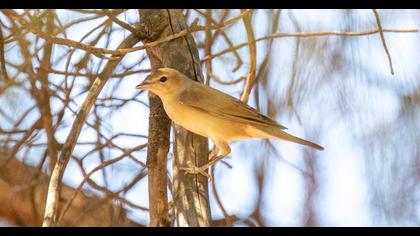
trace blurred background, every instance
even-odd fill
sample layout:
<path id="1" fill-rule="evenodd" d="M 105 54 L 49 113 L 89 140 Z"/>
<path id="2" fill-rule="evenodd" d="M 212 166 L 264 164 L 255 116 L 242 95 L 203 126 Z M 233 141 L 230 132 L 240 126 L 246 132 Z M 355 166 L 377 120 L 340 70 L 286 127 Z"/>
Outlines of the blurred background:
<path id="1" fill-rule="evenodd" d="M 415 30 L 420 28 L 420 10 L 377 10 L 386 45 L 377 31 L 379 23 L 372 10 L 324 10 L 258 9 L 252 11 L 252 26 L 256 43 L 256 79 L 248 104 L 287 127 L 290 133 L 322 145 L 326 149 L 320 152 L 291 143 L 264 139 L 249 140 L 232 143 L 232 152 L 226 161 L 231 167 L 220 162 L 213 168 L 215 179 L 210 185 L 211 213 L 215 226 L 219 220 L 231 218 L 234 226 L 420 226 L 420 34 L 415 32 L 394 32 L 400 30 Z M 65 141 L 76 114 L 87 95 L 87 91 L 109 58 L 91 51 L 73 48 L 68 42 L 73 41 L 97 48 L 115 49 L 130 33 L 122 24 L 135 25 L 139 20 L 137 10 L 14 10 L 0 13 L 1 46 L 0 115 L 0 201 L 1 225 L 41 225 L 48 178 L 58 155 L 47 148 L 52 142 L 58 151 Z M 149 221 L 147 184 L 146 153 L 148 122 L 148 94 L 134 88 L 151 71 L 145 50 L 138 50 L 125 55 L 102 90 L 87 119 L 64 175 L 63 205 L 74 195 L 75 199 L 66 213 L 71 219 L 63 218 L 63 225 L 147 225 Z M 240 97 L 251 62 L 244 23 L 240 20 L 220 30 L 205 30 L 192 33 L 199 50 L 206 81 L 209 85 L 233 96 Z M 214 26 L 238 16 L 241 10 L 211 10 L 189 9 L 184 11 L 189 26 L 193 21 L 199 25 Z M 169 175 L 172 168 L 172 154 L 170 149 L 168 164 Z M 50 37 L 69 40 L 61 43 Z"/>

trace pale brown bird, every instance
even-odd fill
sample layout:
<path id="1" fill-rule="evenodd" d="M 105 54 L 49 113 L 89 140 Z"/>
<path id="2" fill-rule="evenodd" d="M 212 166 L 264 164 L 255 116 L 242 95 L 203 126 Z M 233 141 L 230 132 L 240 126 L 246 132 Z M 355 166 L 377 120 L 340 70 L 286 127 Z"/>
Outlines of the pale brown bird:
<path id="1" fill-rule="evenodd" d="M 212 153 L 216 155 L 220 152 L 220 156 L 211 161 L 206 165 L 199 168 L 192 166 L 183 168 L 190 173 L 201 173 L 207 175 L 204 171 L 218 160 L 228 155 L 231 151 L 229 142 L 239 140 L 253 138 L 271 138 L 289 141 L 305 145 L 322 151 L 324 148 L 312 142 L 296 137 L 285 132 L 286 128 L 270 118 L 261 114 L 256 110 L 238 99 L 201 83 L 192 80 L 182 73 L 174 69 L 168 68 L 161 68 L 152 73 L 140 84 L 135 88 L 148 90 L 153 92 L 161 98 L 164 108 L 169 117 L 177 124 L 192 132 L 211 139 L 215 146 Z"/>

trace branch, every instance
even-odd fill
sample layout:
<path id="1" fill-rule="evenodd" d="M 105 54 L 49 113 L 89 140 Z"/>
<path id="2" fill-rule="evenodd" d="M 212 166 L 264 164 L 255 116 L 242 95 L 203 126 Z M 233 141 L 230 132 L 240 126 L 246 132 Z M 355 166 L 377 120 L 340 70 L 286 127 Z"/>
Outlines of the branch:
<path id="1" fill-rule="evenodd" d="M 235 216 L 233 216 L 229 215 L 222 203 L 220 199 L 219 195 L 217 191 L 215 180 L 215 173 L 214 175 L 216 165 L 211 168 L 211 173 L 212 181 L 211 181 L 213 193 L 214 196 L 217 204 L 222 212 L 224 216 L 224 219 L 220 222 L 222 222 L 221 226 L 227 226 L 232 227 L 234 222 L 235 222 Z M 213 223 L 212 221 L 212 226 L 214 226 Z"/>
<path id="2" fill-rule="evenodd" d="M 336 32 L 332 31 L 328 32 L 310 32 L 288 33 L 279 33 L 266 36 L 259 38 L 255 40 L 257 42 L 265 40 L 274 38 L 297 37 L 309 37 L 332 36 L 363 36 L 375 34 L 381 32 L 378 30 L 372 30 L 374 31 L 356 32 Z M 210 56 L 207 56 L 202 59 L 202 63 L 207 60 L 211 60 L 215 58 L 223 55 L 233 50 L 236 50 L 243 47 L 248 45 L 247 41 L 245 43 L 238 44 L 238 45 L 232 48 L 228 48 Z M 419 31 L 416 29 L 401 30 L 395 29 L 383 29 L 382 32 L 397 33 L 416 33 Z"/>
<path id="3" fill-rule="evenodd" d="M 93 169 L 88 173 L 87 174 L 83 180 L 66 203 L 57 221 L 57 224 L 63 219 L 70 206 L 72 205 L 73 201 L 80 192 L 81 192 L 84 185 L 93 174 L 99 170 L 103 169 L 106 167 L 116 163 L 126 157 L 133 152 L 138 151 L 146 147 L 147 145 L 148 144 L 143 144 L 136 147 L 135 147 L 124 152 L 119 156 L 108 161 L 102 163 Z"/>
<path id="4" fill-rule="evenodd" d="M 205 56 L 210 55 L 211 55 L 212 47 L 214 43 L 214 39 L 210 30 L 206 30 L 208 31 L 205 31 L 205 45 L 204 43 Z M 207 61 L 205 62 L 206 70 L 206 77 L 205 84 L 208 85 L 210 84 L 210 79 L 213 73 L 212 61 Z M 211 26 L 212 18 L 212 10 L 208 9 L 207 9 L 205 14 L 204 15 L 206 19 L 206 26 L 209 27 Z"/>
<path id="5" fill-rule="evenodd" d="M 38 129 L 42 127 L 42 120 L 41 118 L 34 122 L 34 123 L 29 129 L 25 131 L 22 138 L 14 145 L 12 149 L 9 153 L 7 157 L 3 160 L 0 161 L 0 166 L 7 165 L 7 163 L 13 159 L 16 155 L 22 145 L 26 142 L 36 129 Z"/>
<path id="6" fill-rule="evenodd" d="M 141 50 L 148 48 L 154 47 L 162 43 L 170 41 L 179 38 L 196 31 L 213 30 L 221 29 L 230 26 L 241 18 L 245 14 L 253 10 L 246 10 L 238 16 L 231 19 L 223 23 L 223 24 L 210 27 L 202 26 L 195 26 L 181 31 L 175 34 L 167 36 L 166 38 L 149 43 L 142 45 L 144 46 L 133 47 L 121 49 L 112 50 L 108 49 L 95 47 L 88 45 L 72 40 L 54 37 L 44 33 L 38 32 L 32 27 L 28 27 L 29 31 L 37 36 L 56 44 L 72 47 L 86 51 L 98 57 L 103 59 L 114 60 L 118 60 L 120 56 L 133 52 Z M 101 54 L 111 54 L 113 57 L 106 57 Z"/>
<path id="7" fill-rule="evenodd" d="M 122 12 L 117 12 L 117 14 L 116 14 L 112 11 L 111 11 L 104 9 L 102 10 L 103 14 L 104 14 L 115 23 L 122 27 L 123 28 L 129 31 L 133 34 L 137 36 L 140 40 L 147 38 L 147 34 L 145 29 L 140 27 L 136 28 L 135 28 L 128 24 L 118 19 L 116 16 Z M 140 24 L 139 26 L 141 26 Z"/>
<path id="8" fill-rule="evenodd" d="M 171 121 L 164 110 L 163 105 L 159 97 L 149 91 L 148 96 L 150 112 L 149 113 L 148 140 L 147 153 L 148 183 L 149 209 L 149 218 L 150 216 L 149 226 L 154 227 L 168 227 L 172 224 L 169 215 L 168 192 L 167 155 L 169 150 L 170 140 L 170 133 Z M 139 10 L 139 15 L 141 20 L 140 24 L 145 25 L 150 31 L 150 35 L 155 37 L 143 41 L 145 43 L 149 40 L 154 40 L 158 37 L 163 37 L 167 30 L 169 23 L 165 14 L 166 10 Z M 145 50 L 149 59 L 152 71 L 155 71 L 159 68 L 163 66 L 159 56 L 155 52 L 153 48 Z"/>
<path id="9" fill-rule="evenodd" d="M 51 67 L 51 59 L 53 47 L 52 43 L 47 41 L 44 45 L 43 57 L 40 63 L 40 69 L 37 77 L 41 83 L 41 89 L 35 89 L 36 93 L 35 96 L 41 115 L 43 126 L 47 134 L 47 138 L 48 144 L 47 148 L 50 159 L 50 165 L 52 169 L 57 160 L 58 153 L 57 142 L 54 135 L 53 119 L 52 117 L 50 103 L 51 96 L 50 95 L 50 90 L 48 86 L 49 79 L 48 78 L 48 73 L 43 69 Z M 48 10 L 46 23 L 46 30 L 48 34 L 52 34 L 54 25 L 54 16 L 51 10 Z"/>
<path id="10" fill-rule="evenodd" d="M 244 14 L 243 19 L 244 24 L 246 29 L 248 41 L 249 51 L 249 69 L 245 85 L 244 90 L 241 96 L 240 100 L 246 103 L 247 103 L 252 87 L 255 76 L 256 70 L 256 44 L 254 34 L 252 27 L 251 17 L 249 12 L 246 14 Z M 245 12 L 242 9 L 241 12 Z"/>
<path id="11" fill-rule="evenodd" d="M 7 73 L 6 66 L 4 50 L 4 41 L 2 29 L 0 24 L 0 68 L 1 76 L 2 76 L 4 81 L 9 82 L 10 82 L 10 79 Z"/>
<path id="12" fill-rule="evenodd" d="M 61 188 L 63 175 L 68 162 L 70 158 L 88 114 L 97 97 L 111 74 L 122 58 L 122 57 L 117 60 L 108 62 L 100 76 L 94 81 L 83 104 L 74 121 L 61 152 L 60 157 L 56 164 L 52 173 L 48 191 L 45 214 L 44 219 L 43 226 L 55 226 L 56 224 L 58 213 L 59 196 Z M 118 48 L 129 48 L 135 45 L 140 40 L 133 35 L 129 35 L 121 44 Z"/>
<path id="13" fill-rule="evenodd" d="M 216 22 L 211 16 L 211 10 L 209 13 L 205 14 L 198 10 L 195 11 L 197 12 L 205 17 L 207 21 L 211 21 L 212 23 L 216 25 L 220 25 L 225 19 L 229 10 L 230 9 L 227 9 L 219 21 L 220 22 Z M 232 42 L 225 32 L 222 30 L 220 29 L 215 31 L 214 35 L 211 36 L 212 40 L 212 41 L 216 41 L 217 37 L 217 36 L 222 35 L 230 48 L 233 48 L 234 46 Z M 236 65 L 232 72 L 236 72 L 241 66 L 243 63 L 243 62 L 237 50 L 233 49 L 233 53 L 236 59 Z M 208 82 L 206 79 L 206 83 L 208 86 Z M 208 54 L 204 55 L 207 56 L 207 55 Z"/>
<path id="14" fill-rule="evenodd" d="M 394 75 L 393 65 L 391 57 L 388 49 L 386 44 L 384 35 L 381 23 L 378 11 L 376 9 L 372 9 L 373 12 L 375 16 L 377 24 L 379 30 L 382 43 L 388 59 L 390 68 L 391 74 Z"/>

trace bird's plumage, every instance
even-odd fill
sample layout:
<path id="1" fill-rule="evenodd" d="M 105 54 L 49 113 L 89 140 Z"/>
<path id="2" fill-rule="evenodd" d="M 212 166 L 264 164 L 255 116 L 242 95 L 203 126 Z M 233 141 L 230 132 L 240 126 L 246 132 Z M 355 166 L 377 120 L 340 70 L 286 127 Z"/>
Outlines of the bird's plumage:
<path id="1" fill-rule="evenodd" d="M 256 110 L 238 99 L 203 84 L 196 82 L 192 82 L 196 84 L 184 90 L 179 95 L 180 101 L 184 104 L 207 113 L 211 116 L 215 116 L 226 119 L 230 119 L 236 122 L 253 124 L 257 125 L 274 126 L 283 129 L 287 129 L 287 128 L 277 123 L 270 118 L 261 114 Z"/>
<path id="2" fill-rule="evenodd" d="M 169 117 L 176 123 L 193 132 L 211 139 L 222 155 L 226 155 L 230 153 L 229 141 L 251 138 L 274 138 L 293 142 L 309 146 L 318 150 L 323 150 L 323 147 L 309 141 L 296 137 L 285 132 L 286 128 L 270 118 L 263 115 L 253 108 L 236 98 L 203 84 L 191 80 L 179 71 L 169 68 L 161 68 L 149 75 L 142 84 L 138 85 L 137 88 L 147 89 L 153 92 L 159 96 Z"/>

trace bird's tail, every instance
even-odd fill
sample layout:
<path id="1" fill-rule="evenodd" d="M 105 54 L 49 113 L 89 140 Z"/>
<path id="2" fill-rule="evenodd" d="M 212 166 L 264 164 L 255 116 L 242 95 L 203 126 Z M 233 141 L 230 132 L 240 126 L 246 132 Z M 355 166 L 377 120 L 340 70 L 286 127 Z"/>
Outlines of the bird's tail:
<path id="1" fill-rule="evenodd" d="M 268 128 L 263 130 L 264 132 L 274 138 L 278 139 L 292 142 L 300 144 L 311 147 L 318 150 L 323 150 L 325 149 L 321 146 L 312 142 L 302 139 L 287 133 L 284 131 L 283 130 L 270 128 L 269 130 Z"/>

